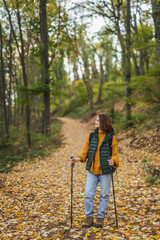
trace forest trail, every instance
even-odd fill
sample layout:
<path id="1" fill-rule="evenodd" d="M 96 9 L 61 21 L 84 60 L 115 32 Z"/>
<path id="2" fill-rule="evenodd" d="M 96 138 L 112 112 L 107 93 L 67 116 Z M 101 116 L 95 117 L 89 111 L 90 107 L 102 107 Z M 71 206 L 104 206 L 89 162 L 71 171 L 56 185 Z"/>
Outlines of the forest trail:
<path id="1" fill-rule="evenodd" d="M 70 184 L 71 170 L 69 156 L 76 156 L 81 150 L 88 135 L 94 128 L 94 119 L 87 123 L 81 123 L 80 121 L 66 118 L 61 118 L 64 124 L 62 130 L 64 138 L 62 146 L 48 157 L 43 159 L 37 159 L 33 162 L 29 162 L 21 163 L 13 169 L 11 173 L 1 175 L 0 202 L 0 239 L 24 240 L 39 239 L 53 239 L 57 240 L 66 239 L 106 239 L 110 240 L 131 239 L 160 239 L 159 220 L 160 201 L 159 203 L 160 194 L 159 185 L 150 186 L 145 182 L 146 175 L 143 168 L 142 160 L 145 155 L 152 160 L 154 155 L 154 163 L 158 162 L 159 156 L 158 152 L 148 153 L 145 147 L 143 150 L 129 147 L 132 139 L 126 138 L 126 134 L 121 132 L 117 134 L 120 166 L 114 175 L 114 179 L 118 217 L 119 229 L 116 230 L 112 190 L 110 195 L 110 199 L 103 229 L 101 230 L 93 227 L 89 229 L 81 229 L 81 225 L 85 217 L 84 208 L 84 199 L 85 183 L 87 172 L 85 169 L 85 164 L 77 163 L 74 169 L 73 220 L 73 228 L 70 230 Z M 99 200 L 100 188 L 99 185 L 97 191 L 95 198 L 95 216 L 96 214 Z"/>

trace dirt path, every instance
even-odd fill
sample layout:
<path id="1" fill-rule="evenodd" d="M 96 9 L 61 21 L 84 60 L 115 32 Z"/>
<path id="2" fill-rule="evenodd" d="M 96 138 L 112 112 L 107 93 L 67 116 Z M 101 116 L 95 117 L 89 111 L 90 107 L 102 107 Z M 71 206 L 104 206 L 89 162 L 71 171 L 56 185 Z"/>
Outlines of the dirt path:
<path id="1" fill-rule="evenodd" d="M 142 166 L 141 160 L 145 155 L 150 156 L 145 151 L 131 150 L 128 144 L 131 139 L 126 139 L 124 134 L 118 134 L 119 156 L 120 166 L 118 170 L 114 175 L 114 179 L 116 191 L 116 198 L 118 214 L 119 229 L 115 229 L 115 218 L 112 192 L 111 194 L 104 225 L 103 230 L 93 228 L 82 231 L 81 224 L 85 217 L 84 212 L 84 196 L 86 173 L 85 164 L 78 163 L 74 169 L 74 218 L 73 229 L 70 230 L 70 169 L 69 156 L 76 155 L 80 152 L 87 137 L 94 125 L 82 123 L 78 120 L 62 119 L 64 123 L 63 127 L 64 143 L 61 148 L 47 158 L 43 159 L 38 159 L 34 162 L 20 164 L 14 168 L 13 172 L 0 176 L 6 180 L 0 190 L 0 239 L 21 239 L 25 240 L 36 239 L 69 239 L 115 239 L 160 239 L 160 231 L 158 230 L 159 222 L 159 218 L 158 211 L 160 207 L 159 199 L 160 195 L 158 186 L 151 187 L 145 183 L 145 175 Z M 98 185 L 98 188 L 95 199 L 95 215 L 98 207 L 100 189 Z M 155 155 L 155 161 L 159 157 Z"/>

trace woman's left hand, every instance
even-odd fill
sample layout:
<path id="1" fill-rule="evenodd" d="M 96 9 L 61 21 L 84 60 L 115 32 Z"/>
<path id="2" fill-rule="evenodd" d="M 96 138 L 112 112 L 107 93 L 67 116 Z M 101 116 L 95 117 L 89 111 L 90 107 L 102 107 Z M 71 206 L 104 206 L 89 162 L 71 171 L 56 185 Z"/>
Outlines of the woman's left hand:
<path id="1" fill-rule="evenodd" d="M 113 166 L 114 164 L 114 160 L 113 159 L 109 159 L 108 161 L 110 166 Z"/>

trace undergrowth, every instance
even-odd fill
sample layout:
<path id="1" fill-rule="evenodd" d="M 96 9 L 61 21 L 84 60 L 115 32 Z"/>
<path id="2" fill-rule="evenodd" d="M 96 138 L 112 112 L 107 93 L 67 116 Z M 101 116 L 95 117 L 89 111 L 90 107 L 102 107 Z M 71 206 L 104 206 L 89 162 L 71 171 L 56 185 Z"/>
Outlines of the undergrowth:
<path id="1" fill-rule="evenodd" d="M 15 165 L 19 162 L 24 161 L 34 161 L 36 157 L 37 158 L 42 158 L 49 155 L 51 151 L 52 151 L 56 149 L 61 143 L 61 128 L 62 124 L 60 121 L 54 120 L 51 123 L 51 133 L 49 137 L 45 137 L 44 135 L 39 132 L 38 127 L 31 133 L 32 139 L 32 148 L 28 150 L 26 143 L 25 145 L 23 141 L 25 141 L 24 136 L 24 131 L 18 131 L 18 135 L 13 130 L 12 133 L 12 137 L 10 140 L 10 145 L 8 146 L 1 146 L 0 153 L 0 173 L 6 173 L 10 172 Z"/>
<path id="2" fill-rule="evenodd" d="M 160 183 L 160 173 L 159 169 L 157 169 L 155 168 L 153 163 L 152 160 L 148 159 L 145 156 L 142 161 L 143 165 L 143 168 L 146 174 L 146 180 L 150 185 L 154 185 L 159 183 L 158 182 Z"/>

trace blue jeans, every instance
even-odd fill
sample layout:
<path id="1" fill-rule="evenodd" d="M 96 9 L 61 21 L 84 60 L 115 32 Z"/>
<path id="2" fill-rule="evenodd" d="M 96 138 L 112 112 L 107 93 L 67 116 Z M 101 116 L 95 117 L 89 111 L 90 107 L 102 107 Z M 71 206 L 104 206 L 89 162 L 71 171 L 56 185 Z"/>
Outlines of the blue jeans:
<path id="1" fill-rule="evenodd" d="M 85 197 L 85 213 L 86 217 L 93 217 L 93 202 L 97 187 L 97 186 L 100 181 L 101 189 L 101 196 L 100 200 L 99 209 L 97 217 L 100 218 L 105 218 L 106 210 L 109 199 L 110 186 L 111 180 L 111 174 L 110 174 L 95 175 L 89 171 L 88 172 L 86 184 Z"/>

